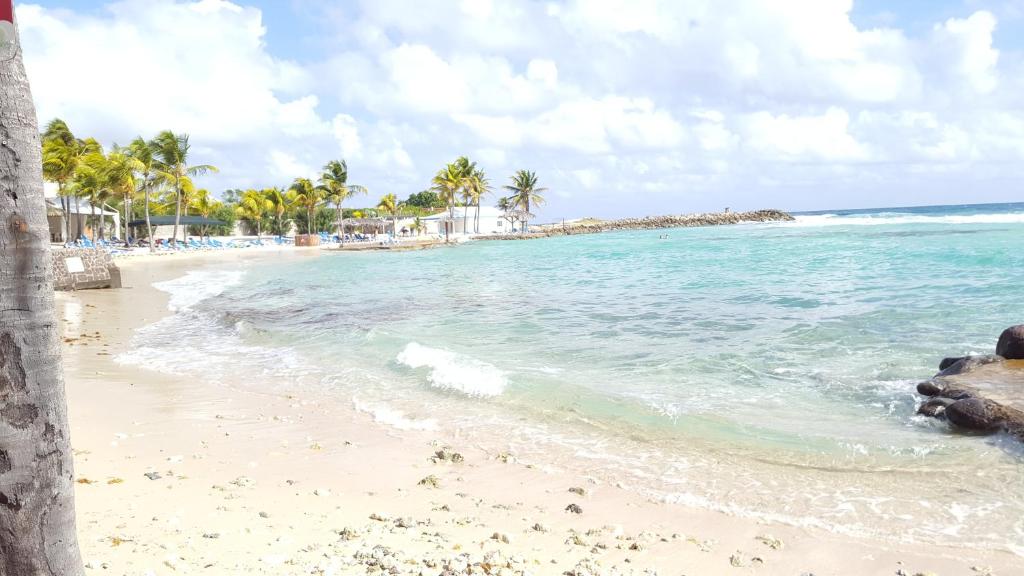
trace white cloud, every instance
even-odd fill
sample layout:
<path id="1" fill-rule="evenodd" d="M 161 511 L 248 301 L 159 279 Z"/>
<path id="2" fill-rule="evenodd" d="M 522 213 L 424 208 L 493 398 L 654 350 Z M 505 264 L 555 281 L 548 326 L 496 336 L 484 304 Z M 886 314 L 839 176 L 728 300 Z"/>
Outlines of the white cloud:
<path id="1" fill-rule="evenodd" d="M 316 36 L 288 38 L 297 60 L 276 57 L 265 33 L 270 22 L 245 0 L 122 0 L 106 9 L 77 12 L 24 4 L 18 7 L 27 64 L 41 120 L 63 116 L 77 132 L 119 142 L 167 128 L 191 133 L 197 162 L 219 164 L 223 173 L 210 179 L 225 188 L 280 184 L 313 172 L 331 158 L 346 157 L 355 182 L 401 195 L 424 188 L 437 167 L 461 154 L 472 153 L 497 183 L 514 167 L 536 169 L 552 192 L 547 210 L 570 217 L 585 191 L 606 214 L 638 210 L 657 212 L 659 203 L 693 202 L 696 209 L 763 202 L 757 191 L 794 191 L 792 205 L 821 204 L 820 194 L 800 196 L 802 189 L 820 190 L 868 180 L 899 194 L 911 184 L 923 190 L 929 174 L 943 174 L 936 186 L 968 181 L 977 173 L 1024 176 L 1024 117 L 1018 100 L 1024 87 L 1024 58 L 1019 51 L 999 50 L 995 13 L 964 11 L 909 31 L 892 26 L 858 27 L 851 18 L 853 0 L 601 0 L 542 2 L 358 0 L 307 4 L 328 8 Z M 621 192 L 642 188 L 647 210 Z"/>
<path id="2" fill-rule="evenodd" d="M 748 145 L 758 152 L 784 160 L 801 160 L 809 157 L 832 161 L 843 161 L 862 160 L 867 158 L 866 152 L 848 131 L 850 120 L 849 115 L 844 109 L 830 108 L 823 114 L 814 116 L 799 116 L 777 115 L 764 111 L 754 113 L 747 116 L 744 123 Z"/>

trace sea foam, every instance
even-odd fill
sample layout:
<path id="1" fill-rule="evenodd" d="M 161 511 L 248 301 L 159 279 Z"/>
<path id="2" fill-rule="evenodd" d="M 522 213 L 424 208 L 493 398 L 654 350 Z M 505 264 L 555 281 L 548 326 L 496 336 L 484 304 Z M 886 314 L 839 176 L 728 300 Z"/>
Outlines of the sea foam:
<path id="1" fill-rule="evenodd" d="M 224 292 L 227 288 L 241 283 L 246 272 L 239 270 L 216 271 L 210 270 L 202 270 L 198 271 L 190 271 L 181 277 L 166 281 L 154 283 L 153 286 L 159 290 L 170 294 L 169 309 L 176 312 L 189 309 L 202 301 L 216 296 Z"/>
<path id="2" fill-rule="evenodd" d="M 887 225 L 910 224 L 1007 224 L 1024 223 L 1024 213 L 969 214 L 961 215 L 946 215 L 938 216 L 902 213 L 878 213 L 873 215 L 855 216 L 844 216 L 836 214 L 804 215 L 797 215 L 795 221 L 778 224 L 783 226 L 798 227 L 840 226 Z"/>
<path id="3" fill-rule="evenodd" d="M 434 419 L 415 419 L 407 417 L 404 412 L 385 405 L 373 405 L 361 402 L 358 398 L 353 398 L 353 406 L 357 411 L 371 415 L 375 422 L 394 428 L 401 430 L 421 430 L 428 431 L 437 429 L 437 421 Z"/>
<path id="4" fill-rule="evenodd" d="M 429 368 L 428 380 L 433 387 L 456 391 L 473 397 L 489 397 L 500 396 L 507 384 L 507 377 L 495 366 L 445 350 L 424 346 L 412 341 L 396 357 L 396 361 L 411 368 Z"/>

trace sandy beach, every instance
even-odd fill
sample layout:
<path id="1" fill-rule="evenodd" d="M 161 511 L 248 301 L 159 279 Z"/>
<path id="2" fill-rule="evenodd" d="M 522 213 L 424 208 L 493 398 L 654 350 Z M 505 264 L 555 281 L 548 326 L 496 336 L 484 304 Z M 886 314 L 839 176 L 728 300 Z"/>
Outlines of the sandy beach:
<path id="1" fill-rule="evenodd" d="M 216 384 L 117 364 L 113 358 L 128 347 L 133 331 L 168 314 L 168 296 L 151 285 L 203 267 L 228 267 L 271 259 L 348 257 L 293 249 L 262 250 L 121 259 L 124 289 L 58 293 L 58 313 L 63 320 L 65 369 L 75 461 L 78 524 L 83 555 L 91 574 L 673 574 L 902 575 L 1015 574 L 1024 572 L 1024 559 L 1009 553 L 857 539 L 822 531 L 762 523 L 709 511 L 649 501 L 630 491 L 480 447 L 500 444 L 456 434 L 389 428 L 341 400 L 257 392 L 240 385 Z"/>

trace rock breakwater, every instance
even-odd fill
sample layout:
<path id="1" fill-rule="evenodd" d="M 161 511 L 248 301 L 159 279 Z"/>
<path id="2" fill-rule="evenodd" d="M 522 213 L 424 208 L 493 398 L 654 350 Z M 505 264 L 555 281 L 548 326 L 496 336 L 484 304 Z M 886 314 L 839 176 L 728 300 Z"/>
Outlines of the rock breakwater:
<path id="1" fill-rule="evenodd" d="M 698 213 L 690 214 L 654 216 L 608 220 L 589 218 L 552 224 L 531 225 L 529 233 L 487 236 L 478 239 L 523 239 L 629 230 L 649 230 L 675 228 L 729 225 L 748 223 L 791 221 L 796 219 L 784 211 L 773 209 L 763 209 L 754 211 L 738 212 Z"/>

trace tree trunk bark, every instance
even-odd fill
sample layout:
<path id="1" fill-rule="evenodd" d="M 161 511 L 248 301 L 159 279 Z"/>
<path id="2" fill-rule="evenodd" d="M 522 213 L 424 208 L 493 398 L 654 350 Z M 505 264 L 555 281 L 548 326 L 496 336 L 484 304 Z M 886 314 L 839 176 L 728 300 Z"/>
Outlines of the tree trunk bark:
<path id="1" fill-rule="evenodd" d="M 149 248 L 150 252 L 154 252 L 154 246 L 153 231 L 150 216 L 150 192 L 148 182 L 148 172 L 144 177 L 146 181 L 144 184 L 145 210 L 145 217 L 147 229 Z"/>
<path id="2" fill-rule="evenodd" d="M 344 247 L 344 237 L 343 214 L 342 203 L 340 200 L 337 204 L 337 213 L 339 232 L 339 245 Z"/>
<path id="3" fill-rule="evenodd" d="M 175 182 L 176 201 L 175 220 L 173 231 L 172 240 L 174 244 L 177 244 L 177 234 L 179 226 L 181 211 L 181 189 L 176 177 Z"/>
<path id="4" fill-rule="evenodd" d="M 75 204 L 76 218 L 77 228 L 75 237 L 76 241 L 84 236 L 84 226 L 83 219 L 82 215 L 80 211 L 80 196 L 75 195 Z"/>
<path id="5" fill-rule="evenodd" d="M 41 149 L 37 120 L 20 52 L 18 45 L 14 57 L 0 62 L 0 251 L 0 576 L 78 576 L 83 574 L 75 530 L 73 471 L 52 280 L 51 261 L 41 169 Z"/>
<path id="6" fill-rule="evenodd" d="M 126 248 L 130 246 L 129 237 L 129 225 L 130 217 L 132 209 L 132 204 L 130 196 L 125 194 L 124 199 L 125 210 L 124 233 L 123 239 Z"/>

